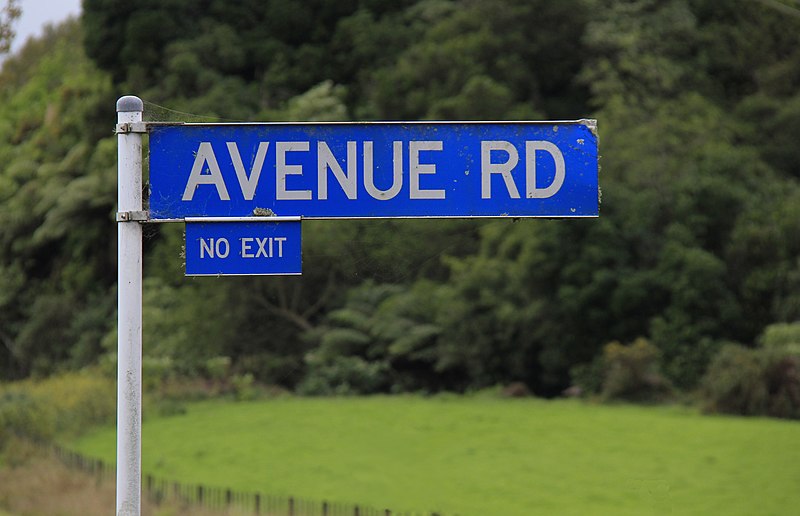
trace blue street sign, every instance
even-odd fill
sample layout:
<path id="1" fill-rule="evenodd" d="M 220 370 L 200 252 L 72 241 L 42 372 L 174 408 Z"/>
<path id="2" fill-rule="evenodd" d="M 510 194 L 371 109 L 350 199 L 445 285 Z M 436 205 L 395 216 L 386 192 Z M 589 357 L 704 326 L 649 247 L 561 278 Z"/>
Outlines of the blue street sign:
<path id="1" fill-rule="evenodd" d="M 201 219 L 197 221 L 187 219 L 185 233 L 186 276 L 247 275 L 300 275 L 302 269 L 301 246 L 301 223 L 299 218 L 274 222 L 267 218 L 248 217 L 250 218 Z"/>
<path id="2" fill-rule="evenodd" d="M 259 210 L 281 216 L 300 216 L 307 218 L 480 217 L 592 217 L 598 215 L 598 151 L 594 121 L 567 122 L 435 122 L 220 124 L 151 125 L 150 130 L 150 218 L 163 220 L 208 216 L 248 216 Z"/>

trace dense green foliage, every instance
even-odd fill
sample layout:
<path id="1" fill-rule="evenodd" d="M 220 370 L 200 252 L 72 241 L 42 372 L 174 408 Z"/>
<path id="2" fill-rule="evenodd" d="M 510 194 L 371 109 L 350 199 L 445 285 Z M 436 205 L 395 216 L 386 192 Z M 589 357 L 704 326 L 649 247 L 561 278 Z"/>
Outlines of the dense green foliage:
<path id="1" fill-rule="evenodd" d="M 0 81 L 0 158 L 1 167 L 0 182 L 0 337 L 3 344 L 0 368 L 4 377 L 52 372 L 60 366 L 80 366 L 97 360 L 102 336 L 107 332 L 114 313 L 115 248 L 113 234 L 113 216 L 115 200 L 115 146 L 110 134 L 107 106 L 115 101 L 110 81 L 81 52 L 81 31 L 74 21 L 49 32 L 4 63 Z"/>
<path id="2" fill-rule="evenodd" d="M 704 416 L 686 409 L 671 407 L 602 406 L 563 400 L 556 401 L 501 399 L 488 394 L 471 397 L 444 396 L 429 398 L 406 396 L 323 399 L 290 397 L 249 403 L 202 402 L 188 405 L 186 415 L 144 420 L 143 471 L 158 477 L 243 490 L 367 504 L 399 512 L 440 510 L 445 515 L 615 514 L 790 514 L 800 501 L 796 486 L 799 455 L 797 422 Z M 80 439 L 74 446 L 81 453 L 111 461 L 115 453 L 114 428 L 107 428 Z"/>
<path id="3" fill-rule="evenodd" d="M 114 99 L 131 91 L 146 100 L 146 119 L 186 118 L 161 106 L 213 120 L 460 119 L 599 119 L 603 200 L 600 219 L 559 221 L 349 221 L 304 223 L 304 275 L 300 278 L 185 280 L 181 273 L 181 228 L 175 225 L 146 228 L 145 355 L 174 374 L 209 375 L 207 364 L 226 356 L 232 373 L 315 393 L 465 390 L 521 380 L 537 394 L 555 395 L 571 384 L 569 371 L 597 360 L 607 342 L 646 339 L 657 348 L 663 374 L 677 389 L 697 387 L 715 353 L 731 341 L 751 347 L 767 325 L 800 320 L 800 148 L 794 140 L 800 129 L 800 21 L 762 2 L 695 0 L 438 0 L 260 1 L 183 0 L 128 2 L 85 0 L 82 20 L 58 27 L 4 62 L 0 83 L 0 378 L 22 377 L 114 361 L 115 229 Z"/>

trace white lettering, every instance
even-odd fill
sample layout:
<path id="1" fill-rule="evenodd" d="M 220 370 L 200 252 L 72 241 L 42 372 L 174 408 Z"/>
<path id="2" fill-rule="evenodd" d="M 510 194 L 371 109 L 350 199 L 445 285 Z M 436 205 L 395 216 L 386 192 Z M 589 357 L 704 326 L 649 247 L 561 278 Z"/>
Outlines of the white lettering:
<path id="1" fill-rule="evenodd" d="M 330 169 L 344 192 L 349 199 L 356 199 L 357 195 L 356 170 L 356 156 L 357 150 L 355 141 L 347 141 L 347 174 L 345 174 L 341 166 L 334 156 L 327 143 L 323 141 L 319 141 L 317 146 L 318 152 L 318 198 L 323 200 L 328 198 L 328 176 L 327 171 Z"/>
<path id="2" fill-rule="evenodd" d="M 501 174 L 510 197 L 516 199 L 521 197 L 511 175 L 511 170 L 517 165 L 519 158 L 517 150 L 510 142 L 504 141 L 481 141 L 481 197 L 484 199 L 491 199 L 491 174 Z M 508 160 L 503 163 L 491 163 L 491 151 L 505 151 L 508 155 Z"/>
<path id="3" fill-rule="evenodd" d="M 215 244 L 216 256 L 219 258 L 227 258 L 230 248 L 228 240 L 224 238 L 217 239 Z"/>
<path id="4" fill-rule="evenodd" d="M 226 201 L 230 200 L 227 189 L 222 176 L 219 165 L 210 142 L 201 142 L 198 149 L 182 199 L 184 201 L 191 201 L 197 187 L 202 184 L 210 184 L 215 186 L 220 199 Z M 204 164 L 208 164 L 208 169 L 209 173 L 203 174 Z"/>
<path id="5" fill-rule="evenodd" d="M 526 141 L 526 198 L 549 198 L 556 194 L 560 189 L 563 184 L 565 177 L 565 164 L 563 155 L 556 145 L 547 141 Z M 555 163 L 555 175 L 552 183 L 547 188 L 536 188 L 536 152 L 538 149 L 550 153 Z"/>
<path id="6" fill-rule="evenodd" d="M 419 153 L 422 151 L 441 151 L 443 148 L 443 141 L 409 141 L 409 148 L 410 191 L 410 199 L 445 199 L 445 190 L 421 190 L 419 183 L 421 174 L 436 174 L 436 168 L 434 164 L 421 164 L 419 161 Z"/>
<path id="7" fill-rule="evenodd" d="M 309 149 L 309 142 L 305 141 L 299 141 L 297 142 L 276 142 L 276 200 L 310 200 L 312 195 L 310 190 L 288 190 L 286 185 L 287 175 L 303 175 L 302 165 L 286 165 L 286 152 L 307 152 Z"/>
<path id="8" fill-rule="evenodd" d="M 381 190 L 376 187 L 374 182 L 373 149 L 373 141 L 364 141 L 363 146 L 364 154 L 363 158 L 364 166 L 364 185 L 367 192 L 372 198 L 379 200 L 389 200 L 395 197 L 400 191 L 403 183 L 402 174 L 402 142 L 398 141 L 393 141 L 393 177 L 391 187 L 387 190 Z"/>
<path id="9" fill-rule="evenodd" d="M 208 254 L 212 259 L 214 256 L 214 239 L 212 238 L 207 240 L 200 238 L 200 259 L 204 258 Z"/>
<path id="10" fill-rule="evenodd" d="M 536 140 L 525 142 L 524 150 L 507 141 L 481 141 L 480 155 L 481 171 L 481 199 L 492 199 L 493 182 L 496 187 L 500 183 L 494 176 L 499 175 L 510 198 L 519 199 L 522 180 L 520 162 L 522 157 L 525 164 L 525 197 L 529 199 L 546 199 L 558 194 L 565 181 L 565 160 L 561 150 L 553 142 Z M 316 141 L 317 196 L 321 200 L 329 200 L 331 176 L 348 200 L 356 200 L 358 195 L 358 141 L 346 141 L 346 156 L 335 156 L 328 142 Z M 310 200 L 314 197 L 313 186 L 302 190 L 304 169 L 313 155 L 298 156 L 289 153 L 309 153 L 310 141 L 275 141 L 275 201 Z M 396 198 L 404 187 L 404 141 L 392 141 L 392 178 L 388 177 L 388 164 L 379 163 L 376 167 L 381 176 L 376 178 L 375 150 L 373 141 L 363 141 L 363 184 L 368 195 L 373 199 L 384 201 Z M 435 176 L 443 158 L 420 154 L 443 150 L 443 141 L 408 141 L 409 198 L 424 200 L 446 199 L 446 189 L 424 188 L 437 185 L 435 178 L 422 179 L 424 175 Z M 229 201 L 230 197 L 222 171 L 211 142 L 200 142 L 182 197 L 182 201 L 192 201 L 195 193 L 203 185 L 213 186 L 220 200 Z M 244 201 L 255 200 L 260 177 L 264 169 L 271 142 L 261 141 L 246 166 L 237 142 L 225 142 Z M 250 257 L 272 257 L 271 242 L 251 239 L 242 243 L 242 252 Z M 227 241 L 202 240 L 201 244 L 201 257 L 218 255 L 215 245 L 225 246 Z M 537 185 L 537 174 L 542 175 L 541 166 L 537 171 L 537 156 L 547 164 L 546 169 L 555 171 L 549 184 Z M 547 153 L 552 159 L 553 165 L 549 165 L 549 158 L 541 153 Z M 546 182 L 548 178 L 538 177 L 539 183 Z M 297 181 L 295 189 L 291 189 L 292 181 Z M 385 189 L 376 186 L 376 179 L 382 185 Z M 256 251 L 256 243 L 263 244 Z M 302 176 L 295 179 L 290 176 Z"/>
<path id="11" fill-rule="evenodd" d="M 244 237 L 240 239 L 241 243 L 241 254 L 242 258 L 254 258 L 255 256 L 251 251 L 251 244 L 254 239 L 250 237 Z"/>
<path id="12" fill-rule="evenodd" d="M 272 238 L 263 238 L 263 239 L 256 237 L 256 241 L 258 245 L 258 250 L 256 254 L 256 258 L 263 256 L 263 257 L 268 258 L 272 258 Z M 270 245 L 269 253 L 267 253 L 265 247 L 268 242 Z"/>
<path id="13" fill-rule="evenodd" d="M 256 154 L 249 177 L 245 170 L 244 165 L 237 146 L 235 142 L 227 142 L 227 146 L 232 162 L 243 196 L 245 200 L 252 200 L 254 196 L 255 192 L 263 166 L 268 148 L 270 142 L 260 142 Z"/>
<path id="14" fill-rule="evenodd" d="M 275 237 L 274 240 L 278 243 L 278 257 L 282 259 L 283 253 L 283 243 L 288 239 L 285 237 Z M 270 242 L 270 247 L 272 243 L 273 242 Z M 274 239 L 269 239 L 272 241 Z"/>
<path id="15" fill-rule="evenodd" d="M 229 253 L 229 244 L 226 238 L 221 238 L 217 239 L 211 238 L 207 240 L 200 238 L 200 259 L 205 258 L 207 254 L 209 258 L 226 258 Z"/>

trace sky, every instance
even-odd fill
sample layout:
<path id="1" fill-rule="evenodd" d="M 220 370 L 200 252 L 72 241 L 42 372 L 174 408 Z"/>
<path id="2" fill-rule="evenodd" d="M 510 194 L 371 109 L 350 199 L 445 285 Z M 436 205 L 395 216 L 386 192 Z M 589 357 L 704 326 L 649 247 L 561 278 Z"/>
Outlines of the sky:
<path id="1" fill-rule="evenodd" d="M 17 52 L 24 44 L 29 37 L 41 35 L 44 25 L 57 23 L 72 15 L 79 15 L 81 8 L 81 0 L 21 0 L 20 5 L 22 13 L 15 26 L 16 36 L 13 42 L 11 53 Z"/>

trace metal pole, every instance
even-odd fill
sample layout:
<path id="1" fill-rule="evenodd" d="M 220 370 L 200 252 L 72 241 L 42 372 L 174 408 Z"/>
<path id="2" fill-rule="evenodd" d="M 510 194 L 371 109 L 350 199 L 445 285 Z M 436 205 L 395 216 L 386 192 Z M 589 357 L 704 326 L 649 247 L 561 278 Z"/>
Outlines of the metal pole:
<path id="1" fill-rule="evenodd" d="M 117 396 L 117 460 L 116 515 L 141 515 L 141 434 L 142 358 L 142 226 L 129 213 L 142 213 L 142 133 L 118 130 L 118 315 L 118 373 Z M 119 124 L 142 122 L 143 102 L 137 96 L 123 96 L 116 103 Z"/>

